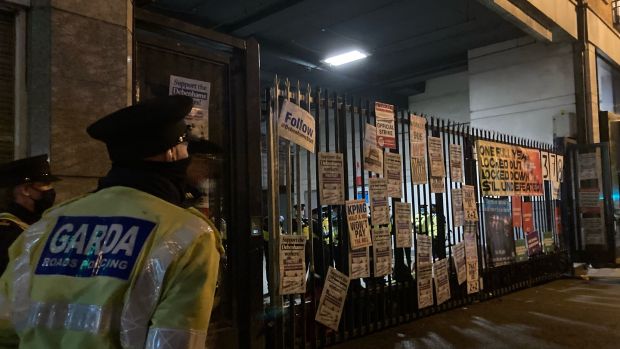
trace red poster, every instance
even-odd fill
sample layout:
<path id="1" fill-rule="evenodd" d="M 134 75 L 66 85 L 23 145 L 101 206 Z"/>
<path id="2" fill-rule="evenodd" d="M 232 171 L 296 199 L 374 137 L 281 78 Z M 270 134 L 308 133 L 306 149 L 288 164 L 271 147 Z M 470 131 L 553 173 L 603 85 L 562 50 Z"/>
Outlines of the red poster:
<path id="1" fill-rule="evenodd" d="M 513 196 L 511 202 L 512 200 L 512 213 L 513 227 L 522 227 L 522 201 L 520 196 Z"/>
<path id="2" fill-rule="evenodd" d="M 526 233 L 535 231 L 533 217 L 533 209 L 532 202 L 523 202 L 522 205 L 522 211 L 523 231 Z"/>

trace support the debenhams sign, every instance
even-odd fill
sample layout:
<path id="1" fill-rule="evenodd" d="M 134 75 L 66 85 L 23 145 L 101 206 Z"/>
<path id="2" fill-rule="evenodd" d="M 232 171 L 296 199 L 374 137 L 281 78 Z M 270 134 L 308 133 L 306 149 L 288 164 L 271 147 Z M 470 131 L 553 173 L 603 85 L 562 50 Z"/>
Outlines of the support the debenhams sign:
<path id="1" fill-rule="evenodd" d="M 292 102 L 285 100 L 282 105 L 279 117 L 278 126 L 279 135 L 284 138 L 289 140 L 301 146 L 314 154 L 315 148 L 315 121 L 312 115 Z"/>

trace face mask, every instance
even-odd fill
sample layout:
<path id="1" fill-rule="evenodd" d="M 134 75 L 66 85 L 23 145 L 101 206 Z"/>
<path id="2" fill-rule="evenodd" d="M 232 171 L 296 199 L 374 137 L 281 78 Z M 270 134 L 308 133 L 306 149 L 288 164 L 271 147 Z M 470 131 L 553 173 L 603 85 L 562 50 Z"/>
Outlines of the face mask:
<path id="1" fill-rule="evenodd" d="M 40 215 L 46 210 L 53 206 L 55 201 L 56 193 L 55 189 L 50 189 L 45 191 L 40 191 L 41 196 L 38 200 L 34 200 L 34 209 L 36 213 Z"/>

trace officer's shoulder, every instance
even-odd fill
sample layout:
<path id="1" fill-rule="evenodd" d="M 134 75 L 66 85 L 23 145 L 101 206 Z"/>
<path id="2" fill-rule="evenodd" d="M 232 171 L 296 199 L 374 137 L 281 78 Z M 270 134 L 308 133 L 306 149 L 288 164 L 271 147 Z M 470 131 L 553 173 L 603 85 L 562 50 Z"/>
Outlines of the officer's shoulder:
<path id="1" fill-rule="evenodd" d="M 22 232 L 24 230 L 22 226 L 21 226 L 15 222 L 9 219 L 3 218 L 0 217 L 0 232 L 9 233 L 14 233 L 12 232 L 18 233 Z"/>

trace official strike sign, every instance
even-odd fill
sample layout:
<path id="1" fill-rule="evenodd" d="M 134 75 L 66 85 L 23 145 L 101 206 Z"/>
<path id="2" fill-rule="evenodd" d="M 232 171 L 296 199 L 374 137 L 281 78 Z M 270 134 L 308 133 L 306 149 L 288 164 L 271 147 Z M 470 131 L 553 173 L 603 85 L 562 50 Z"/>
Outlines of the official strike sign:
<path id="1" fill-rule="evenodd" d="M 377 138 L 377 144 L 381 147 L 396 149 L 396 138 L 394 118 L 394 106 L 389 104 L 375 102 L 375 107 Z"/>
<path id="2" fill-rule="evenodd" d="M 293 103 L 285 100 L 282 105 L 278 123 L 278 127 L 280 136 L 293 142 L 314 153 L 315 145 L 315 121 L 311 114 Z"/>
<path id="3" fill-rule="evenodd" d="M 515 195 L 524 196 L 534 196 L 543 194 L 542 168 L 541 164 L 540 153 L 538 150 L 479 140 L 476 144 L 479 171 L 481 180 L 481 189 L 484 196 L 511 196 Z"/>

